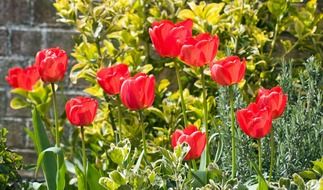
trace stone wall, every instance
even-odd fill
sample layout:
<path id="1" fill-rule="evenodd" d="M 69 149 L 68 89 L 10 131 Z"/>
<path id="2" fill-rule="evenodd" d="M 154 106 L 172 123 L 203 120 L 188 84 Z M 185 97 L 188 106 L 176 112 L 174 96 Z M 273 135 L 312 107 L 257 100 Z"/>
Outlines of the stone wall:
<path id="1" fill-rule="evenodd" d="M 77 33 L 67 26 L 56 22 L 57 17 L 53 5 L 52 7 L 53 0 L 0 0 L 0 128 L 5 127 L 9 130 L 8 137 L 8 146 L 13 150 L 24 156 L 25 163 L 35 163 L 36 156 L 35 155 L 32 142 L 28 139 L 24 130 L 25 127 L 31 127 L 30 110 L 20 110 L 16 111 L 11 109 L 9 105 L 11 97 L 10 88 L 6 83 L 5 78 L 8 69 L 14 66 L 24 66 L 33 64 L 35 55 L 40 49 L 59 46 L 64 49 L 70 54 L 73 46 L 73 36 Z"/>

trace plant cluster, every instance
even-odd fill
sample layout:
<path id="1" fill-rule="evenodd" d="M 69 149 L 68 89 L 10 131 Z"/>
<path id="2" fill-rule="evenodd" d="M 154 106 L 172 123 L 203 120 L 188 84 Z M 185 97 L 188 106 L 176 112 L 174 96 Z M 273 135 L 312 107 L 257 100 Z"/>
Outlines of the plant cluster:
<path id="1" fill-rule="evenodd" d="M 155 1 L 104 0 L 100 1 L 78 0 L 57 0 L 54 4 L 62 21 L 73 25 L 80 32 L 72 55 L 78 63 L 73 65 L 69 76 L 73 84 L 83 83 L 86 96 L 82 95 L 71 98 L 65 104 L 65 110 L 58 107 L 58 95 L 65 93 L 61 85 L 68 67 L 68 54 L 60 48 L 50 48 L 39 51 L 36 56 L 34 65 L 24 68 L 16 67 L 9 70 L 6 79 L 16 95 L 11 102 L 11 107 L 17 109 L 28 107 L 32 110 L 33 130 L 26 130 L 34 143 L 38 156 L 36 171 L 42 168 L 48 189 L 233 189 L 257 188 L 262 189 L 317 188 L 322 182 L 322 160 L 315 161 L 313 169 L 294 175 L 292 180 L 282 178 L 276 182 L 281 176 L 289 177 L 294 173 L 309 166 L 310 161 L 322 157 L 322 95 L 319 82 L 321 78 L 321 34 L 317 27 L 323 16 L 316 12 L 317 1 L 311 0 L 302 7 L 286 0 L 252 1 L 224 1 L 219 3 L 169 0 Z M 290 62 L 289 58 L 296 48 L 313 56 L 305 62 L 305 55 Z M 66 120 L 75 127 L 67 127 Z M 305 184 L 304 179 L 311 180 Z"/>

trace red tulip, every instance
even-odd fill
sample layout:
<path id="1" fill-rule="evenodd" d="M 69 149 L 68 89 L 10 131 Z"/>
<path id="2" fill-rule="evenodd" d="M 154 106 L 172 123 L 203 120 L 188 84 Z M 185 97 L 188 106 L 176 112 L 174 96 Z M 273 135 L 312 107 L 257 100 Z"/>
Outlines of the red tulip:
<path id="1" fill-rule="evenodd" d="M 246 66 L 246 62 L 243 58 L 242 62 L 239 57 L 235 56 L 230 56 L 225 58 L 214 63 L 211 67 L 211 76 L 214 81 L 223 86 L 226 86 L 238 83 L 242 80 L 245 74 Z"/>
<path id="2" fill-rule="evenodd" d="M 192 36 L 192 28 L 193 24 L 192 20 L 188 19 L 187 20 L 175 24 L 168 20 L 163 20 L 159 22 L 155 22 L 153 23 L 151 28 L 149 28 L 149 34 L 152 42 L 156 50 L 161 57 L 171 57 L 173 58 L 178 56 L 179 54 L 184 41 L 188 38 Z"/>
<path id="3" fill-rule="evenodd" d="M 33 86 L 39 79 L 39 74 L 36 67 L 34 66 L 30 66 L 28 67 L 24 68 L 26 69 L 19 67 L 14 67 L 10 69 L 9 68 L 8 74 L 5 78 L 6 80 L 12 88 L 21 88 L 28 91 L 31 91 Z"/>
<path id="4" fill-rule="evenodd" d="M 155 77 L 152 75 L 147 76 L 147 75 L 143 73 L 139 73 L 133 77 L 126 79 L 121 86 L 120 95 L 121 100 L 124 105 L 131 110 L 138 110 L 150 107 L 153 104 L 155 95 L 154 91 L 155 87 Z"/>
<path id="5" fill-rule="evenodd" d="M 181 144 L 185 142 L 186 143 L 190 146 L 190 150 L 189 151 L 185 157 L 184 160 L 189 160 L 196 159 L 200 157 L 206 145 L 207 140 L 206 137 L 205 133 L 203 133 L 197 129 L 197 127 L 193 125 L 189 125 L 183 130 L 176 130 L 172 135 L 171 139 L 172 147 L 175 148 L 176 146 Z"/>
<path id="6" fill-rule="evenodd" d="M 199 67 L 212 62 L 215 57 L 217 53 L 219 44 L 219 40 L 218 36 L 211 36 L 211 35 L 207 33 L 202 33 L 204 34 L 199 34 L 198 36 L 190 38 L 187 39 L 182 47 L 179 57 L 184 63 L 190 66 L 192 66 Z"/>
<path id="7" fill-rule="evenodd" d="M 69 100 L 66 104 L 65 107 L 67 117 L 71 124 L 75 125 L 76 126 L 85 126 L 90 125 L 93 121 L 96 115 L 98 104 L 96 100 L 91 98 L 87 97 L 78 96 Z"/>
<path id="8" fill-rule="evenodd" d="M 128 66 L 125 64 L 119 64 L 106 68 L 102 68 L 97 74 L 97 80 L 99 84 L 107 94 L 114 95 L 119 94 L 121 86 L 125 79 L 129 78 L 130 76 L 129 69 L 128 71 Z"/>
<path id="9" fill-rule="evenodd" d="M 50 49 L 45 49 L 38 52 L 35 59 L 35 64 L 38 68 L 39 73 L 41 78 L 44 82 L 48 82 L 52 83 L 60 81 L 62 81 L 64 77 L 64 75 L 67 69 L 67 65 L 68 59 L 67 55 L 65 51 L 59 48 L 48 48 Z"/>
<path id="10" fill-rule="evenodd" d="M 265 107 L 263 108 L 259 108 L 259 106 L 255 103 L 251 103 L 248 107 L 237 111 L 236 116 L 240 127 L 244 133 L 253 138 L 261 138 L 265 136 L 270 132 L 272 125 L 272 118 L 270 110 Z"/>
<path id="11" fill-rule="evenodd" d="M 259 89 L 258 94 L 256 100 L 257 104 L 262 107 L 266 106 L 271 110 L 273 119 L 275 119 L 282 115 L 285 109 L 287 103 L 287 99 L 288 99 L 287 95 L 283 93 L 282 88 L 279 86 L 277 86 L 273 88 L 269 90 L 270 89 L 265 89 L 263 88 Z"/>

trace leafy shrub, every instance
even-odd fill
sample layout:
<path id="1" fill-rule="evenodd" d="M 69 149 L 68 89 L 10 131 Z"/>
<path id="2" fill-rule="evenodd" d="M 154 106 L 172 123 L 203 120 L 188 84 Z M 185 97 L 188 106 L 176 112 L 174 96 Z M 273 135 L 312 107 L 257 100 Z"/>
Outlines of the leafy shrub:
<path id="1" fill-rule="evenodd" d="M 11 189 L 17 189 L 20 187 L 22 179 L 18 173 L 18 172 L 22 167 L 22 157 L 16 153 L 12 152 L 7 148 L 6 143 L 7 141 L 6 136 L 8 132 L 6 128 L 1 128 L 0 131 L 0 188 L 4 190 Z"/>

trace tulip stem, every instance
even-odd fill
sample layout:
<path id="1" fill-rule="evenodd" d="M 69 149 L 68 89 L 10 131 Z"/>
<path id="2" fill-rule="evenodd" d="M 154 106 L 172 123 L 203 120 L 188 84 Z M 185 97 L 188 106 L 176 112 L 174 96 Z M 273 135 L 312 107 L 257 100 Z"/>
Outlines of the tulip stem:
<path id="1" fill-rule="evenodd" d="M 87 162 L 86 158 L 85 145 L 84 130 L 84 128 L 85 127 L 81 126 L 81 132 L 82 148 L 82 158 L 83 164 L 84 180 L 84 186 L 85 190 L 87 190 Z"/>
<path id="2" fill-rule="evenodd" d="M 108 99 L 106 99 L 106 100 L 108 104 L 109 114 L 108 113 L 109 117 L 113 131 L 114 131 L 116 143 L 119 141 L 118 138 L 117 134 L 116 136 L 117 131 L 116 126 L 114 119 L 113 112 L 112 114 L 112 109 L 109 102 L 108 103 Z"/>
<path id="3" fill-rule="evenodd" d="M 262 152 L 261 143 L 261 139 L 257 139 L 258 143 L 258 168 L 261 175 L 262 173 Z M 258 176 L 258 182 L 260 185 L 261 177 L 261 176 Z"/>
<path id="4" fill-rule="evenodd" d="M 121 118 L 121 109 L 120 102 L 118 102 L 118 120 L 119 134 L 119 141 L 123 140 L 122 139 L 122 133 Z"/>
<path id="5" fill-rule="evenodd" d="M 197 171 L 197 167 L 196 162 L 193 158 L 192 163 L 192 164 L 194 171 Z"/>
<path id="6" fill-rule="evenodd" d="M 54 113 L 55 131 L 55 145 L 58 149 L 60 146 L 59 129 L 58 115 L 57 112 L 57 101 L 56 97 L 55 84 L 53 83 L 51 83 L 51 87 L 53 95 L 53 109 Z M 58 154 L 56 154 L 56 172 L 56 182 L 57 182 L 59 174 L 60 166 L 60 155 Z"/>
<path id="7" fill-rule="evenodd" d="M 55 127 L 55 138 L 56 146 L 59 147 L 60 147 L 60 144 L 59 139 L 60 141 L 59 134 L 59 129 L 57 109 L 57 102 L 55 88 L 55 84 L 53 83 L 51 83 L 51 86 L 53 94 L 53 106 Z"/>
<path id="8" fill-rule="evenodd" d="M 234 106 L 234 96 L 233 85 L 229 86 L 230 105 L 231 117 L 231 133 L 232 151 L 232 178 L 235 178 L 236 176 L 236 151 L 235 134 L 235 123 Z"/>
<path id="9" fill-rule="evenodd" d="M 208 142 L 208 111 L 206 95 L 205 77 L 204 71 L 204 67 L 201 67 L 200 71 L 201 73 L 202 90 L 203 102 L 203 122 L 205 130 L 206 138 Z M 207 142 L 206 144 L 205 151 L 206 167 L 208 166 L 209 160 L 209 147 Z M 207 173 L 206 174 L 207 176 Z"/>
<path id="10" fill-rule="evenodd" d="M 269 182 L 271 181 L 273 174 L 273 170 L 275 158 L 275 149 L 274 134 L 274 130 L 272 127 L 270 134 L 270 152 L 271 150 L 270 157 L 270 167 L 269 178 Z"/>
<path id="11" fill-rule="evenodd" d="M 140 124 L 141 126 L 140 125 L 142 135 L 143 145 L 144 153 L 144 155 L 147 159 L 147 152 L 146 141 L 145 132 L 145 128 L 144 124 L 142 111 L 139 111 Z"/>
<path id="12" fill-rule="evenodd" d="M 177 65 L 181 62 L 175 62 L 176 75 L 178 84 L 178 87 L 180 92 L 181 104 L 182 110 L 184 121 L 184 128 L 186 127 L 188 123 L 187 122 L 186 107 L 184 98 L 183 94 L 183 90 L 181 81 L 180 76 L 179 65 Z"/>

